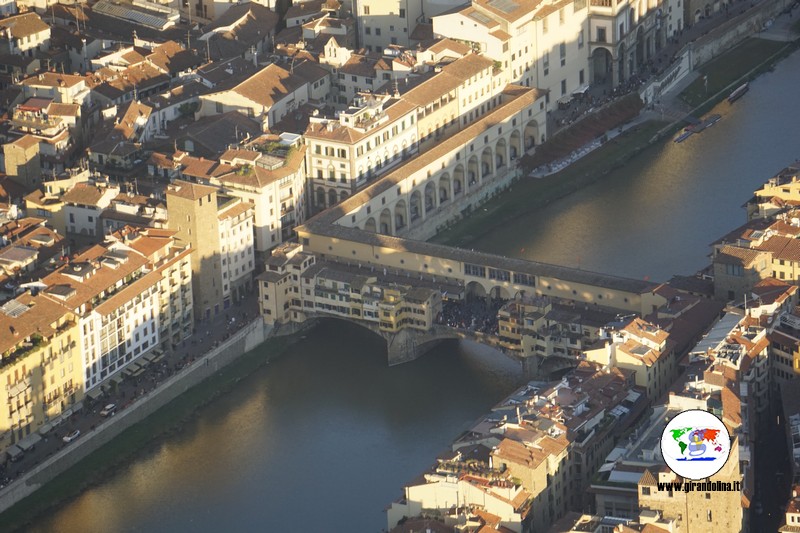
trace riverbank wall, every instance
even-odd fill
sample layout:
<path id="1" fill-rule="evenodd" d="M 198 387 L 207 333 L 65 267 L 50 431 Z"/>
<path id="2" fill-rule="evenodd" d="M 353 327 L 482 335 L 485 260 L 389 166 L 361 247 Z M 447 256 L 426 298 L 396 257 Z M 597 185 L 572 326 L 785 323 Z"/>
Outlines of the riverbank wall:
<path id="1" fill-rule="evenodd" d="M 767 0 L 757 4 L 741 14 L 726 21 L 688 45 L 691 49 L 692 69 L 695 69 L 736 46 L 748 37 L 755 36 L 764 29 L 766 24 L 786 9 L 791 2 L 787 0 Z"/>
<path id="2" fill-rule="evenodd" d="M 82 436 L 78 440 L 56 453 L 14 482 L 0 491 L 0 513 L 4 512 L 109 442 L 127 429 L 151 415 L 193 387 L 199 384 L 246 353 L 256 348 L 271 336 L 272 328 L 264 323 L 261 317 L 257 317 L 215 348 L 199 357 L 176 374 L 163 382 L 155 389 L 147 393 L 126 408 Z"/>

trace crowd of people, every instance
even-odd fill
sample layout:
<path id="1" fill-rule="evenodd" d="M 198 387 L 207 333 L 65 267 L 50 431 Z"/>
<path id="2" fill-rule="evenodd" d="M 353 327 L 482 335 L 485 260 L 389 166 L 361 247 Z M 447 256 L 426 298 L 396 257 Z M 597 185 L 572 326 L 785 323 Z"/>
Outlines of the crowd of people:
<path id="1" fill-rule="evenodd" d="M 452 328 L 492 335 L 496 335 L 498 331 L 498 322 L 497 315 L 499 310 L 505 302 L 501 299 L 482 297 L 470 297 L 465 301 L 444 301 L 442 311 L 437 315 L 436 323 L 447 326 Z"/>

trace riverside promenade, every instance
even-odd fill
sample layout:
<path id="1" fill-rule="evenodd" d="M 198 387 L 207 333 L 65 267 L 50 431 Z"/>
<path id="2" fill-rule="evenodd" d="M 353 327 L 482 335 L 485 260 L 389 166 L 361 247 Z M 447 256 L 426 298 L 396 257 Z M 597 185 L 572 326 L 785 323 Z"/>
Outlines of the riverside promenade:
<path id="1" fill-rule="evenodd" d="M 85 398 L 81 407 L 48 431 L 39 433 L 40 440 L 18 461 L 7 463 L 0 472 L 0 513 L 5 511 L 110 441 L 125 430 L 146 418 L 194 386 L 200 383 L 266 340 L 271 335 L 271 327 L 265 325 L 258 312 L 256 295 L 252 295 L 213 320 L 196 323 L 196 332 L 193 338 L 167 353 L 161 361 L 149 364 L 142 373 L 134 377 L 126 377 L 118 386 L 106 388 L 97 399 Z M 106 404 L 116 404 L 116 414 L 104 418 L 100 412 Z M 81 434 L 71 443 L 63 442 L 62 437 L 76 430 Z"/>
<path id="2" fill-rule="evenodd" d="M 677 82 L 659 95 L 658 101 L 650 102 L 634 119 L 608 131 L 600 138 L 593 139 L 585 144 L 573 147 L 572 151 L 566 155 L 532 170 L 528 175 L 535 178 L 542 178 L 559 172 L 621 134 L 649 121 L 658 121 L 667 123 L 657 138 L 699 118 L 694 116 L 698 109 L 705 107 L 708 102 L 719 100 L 721 93 L 729 92 L 742 82 L 737 80 L 721 91 L 709 95 L 706 101 L 695 108 L 681 98 L 681 93 L 702 76 L 698 69 L 690 71 Z M 755 4 L 739 1 L 732 4 L 730 8 L 713 14 L 684 31 L 678 39 L 672 39 L 653 59 L 653 75 L 665 72 L 675 64 L 678 54 L 701 38 L 707 38 L 720 24 L 731 21 L 732 16 L 746 16 L 749 8 L 754 8 Z M 600 85 L 589 88 L 588 97 L 564 110 L 557 110 L 549 115 L 548 131 L 557 132 L 564 130 L 594 111 L 598 105 L 603 105 L 611 100 L 606 86 Z M 750 37 L 787 43 L 799 39 L 794 27 L 800 17 L 800 0 L 793 3 L 786 3 L 787 7 L 779 16 L 767 19 L 761 30 Z M 645 78 L 637 78 L 626 92 L 635 92 L 649 81 Z M 743 74 L 742 79 L 748 79 L 753 72 Z"/>

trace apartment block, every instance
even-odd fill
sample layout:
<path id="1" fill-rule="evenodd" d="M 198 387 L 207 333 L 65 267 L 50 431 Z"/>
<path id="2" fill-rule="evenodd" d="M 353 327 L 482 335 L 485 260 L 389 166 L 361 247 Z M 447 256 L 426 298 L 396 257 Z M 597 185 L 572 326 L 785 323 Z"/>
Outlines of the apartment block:
<path id="1" fill-rule="evenodd" d="M 438 456 L 436 464 L 415 482 L 405 487 L 404 497 L 393 503 L 388 512 L 390 528 L 399 515 L 412 516 L 420 508 L 447 509 L 462 478 L 473 476 L 511 482 L 525 491 L 529 499 L 522 525 L 523 531 L 545 531 L 571 510 L 585 508 L 589 482 L 606 453 L 612 449 L 621 435 L 635 424 L 646 411 L 648 402 L 643 390 L 633 384 L 632 373 L 615 369 L 605 369 L 593 363 L 583 362 L 560 380 L 550 383 L 530 382 L 506 398 L 454 441 L 449 452 Z M 462 503 L 494 513 L 479 500 L 467 500 Z"/>
<path id="2" fill-rule="evenodd" d="M 265 136 L 255 139 L 245 147 L 228 150 L 215 160 L 194 157 L 181 153 L 171 160 L 165 160 L 162 168 L 166 170 L 174 168 L 183 179 L 220 187 L 227 194 L 240 198 L 253 206 L 254 216 L 255 250 L 262 255 L 279 244 L 294 238 L 293 228 L 304 222 L 306 217 L 306 174 L 305 167 L 307 146 L 300 144 L 299 136 L 288 134 Z"/>
<path id="3" fill-rule="evenodd" d="M 32 135 L 25 135 L 3 145 L 5 172 L 12 180 L 29 190 L 35 189 L 42 183 L 42 170 L 41 157 L 39 149 L 39 140 Z"/>
<path id="4" fill-rule="evenodd" d="M 253 205 L 222 193 L 215 187 L 177 180 L 167 188 L 168 227 L 176 231 L 176 238 L 192 248 L 193 295 L 194 311 L 197 319 L 207 319 L 226 310 L 252 287 L 252 273 L 254 269 L 253 226 Z"/>
<path id="5" fill-rule="evenodd" d="M 358 21 L 359 46 L 371 51 L 379 52 L 391 45 L 410 47 L 414 45 L 413 34 L 419 25 L 430 24 L 431 17 L 464 3 L 457 0 L 422 0 L 418 2 L 407 2 L 399 0 L 353 0 L 353 13 Z"/>
<path id="6" fill-rule="evenodd" d="M 25 449 L 38 438 L 37 430 L 46 424 L 54 422 L 74 405 L 82 400 L 84 393 L 83 365 L 78 318 L 74 312 L 42 295 L 34 296 L 24 294 L 0 306 L 0 327 L 4 333 L 0 337 L 0 380 L 4 389 L 3 400 L 0 404 L 0 455 L 4 454 L 13 445 Z"/>
<path id="7" fill-rule="evenodd" d="M 124 367 L 144 354 L 168 341 L 161 337 L 161 331 L 173 328 L 172 322 L 178 320 L 178 329 L 185 323 L 176 316 L 161 313 L 161 292 L 181 294 L 181 286 L 165 284 L 163 271 L 182 261 L 181 270 L 187 273 L 189 249 L 178 247 L 171 232 L 159 233 L 165 230 L 130 230 L 124 235 L 94 246 L 77 255 L 41 280 L 46 287 L 39 293 L 76 314 L 82 360 L 81 371 L 83 388 L 87 392 L 121 372 Z"/>
<path id="8" fill-rule="evenodd" d="M 382 95 L 374 95 L 355 101 L 353 106 L 339 113 L 338 120 L 334 118 L 312 117 L 304 136 L 307 145 L 306 166 L 313 194 L 313 207 L 319 211 L 349 197 L 359 188 L 417 151 L 417 135 L 415 108 L 403 100 Z"/>
<path id="9" fill-rule="evenodd" d="M 339 113 L 339 118 L 312 117 L 304 136 L 309 147 L 307 164 L 315 209 L 329 207 L 347 198 L 370 181 L 392 169 L 420 150 L 428 150 L 464 128 L 481 120 L 506 101 L 504 95 L 505 83 L 494 74 L 493 61 L 476 54 L 470 54 L 433 69 L 429 73 L 389 87 L 390 94 L 366 94 L 356 100 L 350 108 Z M 462 179 L 453 184 L 452 195 L 460 194 L 479 179 L 476 170 L 467 184 Z M 538 124 L 534 118 L 531 132 L 526 129 L 526 150 L 538 140 Z M 521 142 L 511 143 L 508 157 L 514 160 L 522 154 Z M 506 164 L 502 156 L 499 161 L 484 161 L 484 171 L 496 164 Z M 436 191 L 432 198 L 426 198 L 427 203 L 434 205 L 438 203 Z M 418 205 L 416 217 L 422 216 L 422 205 Z M 451 194 L 447 191 L 441 201 L 450 199 Z M 408 225 L 407 217 L 401 225 Z"/>
<path id="10" fill-rule="evenodd" d="M 0 19 L 0 53 L 22 56 L 33 57 L 38 52 L 45 52 L 49 50 L 51 29 L 49 25 L 43 21 L 36 12 L 28 12 Z"/>
<path id="11" fill-rule="evenodd" d="M 653 401 L 663 395 L 678 376 L 677 358 L 674 349 L 674 343 L 669 340 L 669 333 L 657 326 L 640 318 L 634 318 L 609 336 L 601 338 L 594 346 L 586 348 L 584 352 L 588 360 L 613 367 L 629 370 L 635 372 L 635 383 L 646 390 L 648 398 Z"/>

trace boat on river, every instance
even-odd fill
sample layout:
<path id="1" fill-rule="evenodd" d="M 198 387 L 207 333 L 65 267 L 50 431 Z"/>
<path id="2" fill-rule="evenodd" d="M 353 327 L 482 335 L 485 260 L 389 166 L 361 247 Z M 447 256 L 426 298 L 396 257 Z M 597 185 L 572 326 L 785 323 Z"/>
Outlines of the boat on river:
<path id="1" fill-rule="evenodd" d="M 685 128 L 683 132 L 674 139 L 674 142 L 678 143 L 682 142 L 692 135 L 699 133 L 712 126 L 723 117 L 719 114 L 712 114 L 705 118 L 704 120 L 691 124 Z"/>
<path id="2" fill-rule="evenodd" d="M 719 114 L 712 114 L 705 118 L 700 124 L 693 126 L 693 130 L 696 134 L 712 126 L 723 117 Z"/>
<path id="3" fill-rule="evenodd" d="M 733 103 L 744 95 L 749 89 L 749 84 L 750 83 L 746 82 L 740 86 L 731 93 L 728 98 L 728 103 Z"/>

